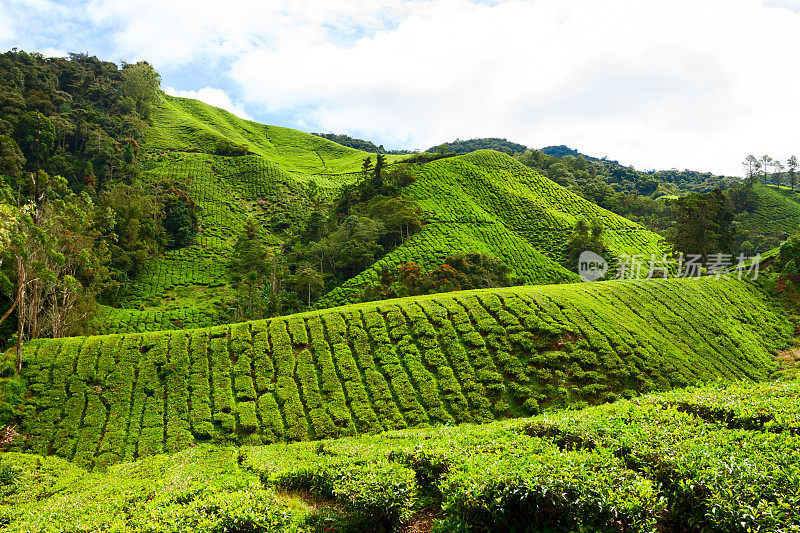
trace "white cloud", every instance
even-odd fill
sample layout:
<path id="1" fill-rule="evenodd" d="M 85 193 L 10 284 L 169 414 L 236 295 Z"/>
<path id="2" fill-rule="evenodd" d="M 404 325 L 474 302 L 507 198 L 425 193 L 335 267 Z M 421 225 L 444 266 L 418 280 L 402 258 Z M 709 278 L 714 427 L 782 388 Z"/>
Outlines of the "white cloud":
<path id="1" fill-rule="evenodd" d="M 425 147 L 458 137 L 499 136 L 534 146 L 565 143 L 592 155 L 604 155 L 645 168 L 692 168 L 739 174 L 741 159 L 748 153 L 769 153 L 782 159 L 800 149 L 792 128 L 800 119 L 795 93 L 800 80 L 795 36 L 800 33 L 800 0 L 570 0 L 500 0 L 482 3 L 465 0 L 293 0 L 235 0 L 221 3 L 190 0 L 77 0 L 66 3 L 49 0 L 0 0 L 0 43 L 12 43 L 10 33 L 31 27 L 18 41 L 30 49 L 52 49 L 49 53 L 103 43 L 101 48 L 86 50 L 110 58 L 151 61 L 174 87 L 207 87 L 183 92 L 240 114 L 277 117 L 285 124 L 300 124 L 310 129 L 354 133 L 388 146 Z M 243 94 L 236 103 L 227 94 Z"/>
<path id="2" fill-rule="evenodd" d="M 401 0 L 345 0 L 334 2 L 323 0 L 294 0 L 289 2 L 273 0 L 240 0 L 224 2 L 198 2 L 194 0 L 141 0 L 137 2 L 122 2 L 118 0 L 91 0 L 88 12 L 94 23 L 115 25 L 119 28 L 113 37 L 117 53 L 127 57 L 150 60 L 158 66 L 172 66 L 201 59 L 214 61 L 222 57 L 234 56 L 259 46 L 277 47 L 287 43 L 323 43 L 332 32 L 342 39 L 362 28 L 379 28 L 398 20 L 414 3 Z"/>
<path id="3" fill-rule="evenodd" d="M 49 47 L 41 50 L 42 55 L 46 57 L 55 58 L 64 58 L 68 56 L 68 52 L 62 49 L 58 48 Z"/>
<path id="4" fill-rule="evenodd" d="M 771 7 L 777 7 L 789 9 L 793 11 L 800 12 L 800 0 L 766 0 L 762 3 L 766 6 Z"/>
<path id="5" fill-rule="evenodd" d="M 326 42 L 293 43 L 279 48 L 258 47 L 242 54 L 232 69 L 232 76 L 242 86 L 246 100 L 274 112 L 287 109 L 308 109 L 306 119 L 325 130 L 356 132 L 424 147 L 457 137 L 501 136 L 534 146 L 564 142 L 590 154 L 607 155 L 646 168 L 686 167 L 739 174 L 741 158 L 749 152 L 770 152 L 782 158 L 797 149 L 793 130 L 800 121 L 800 106 L 795 105 L 800 69 L 795 68 L 796 35 L 800 32 L 800 15 L 762 7 L 758 0 L 676 0 L 670 3 L 636 0 L 510 1 L 487 7 L 459 0 L 443 0 L 414 9 L 395 27 L 361 39 L 354 46 L 339 46 Z"/>
<path id="6" fill-rule="evenodd" d="M 221 89 L 209 87 L 205 87 L 196 91 L 192 90 L 177 90 L 171 87 L 164 87 L 164 92 L 169 95 L 200 100 L 208 104 L 225 110 L 243 119 L 252 120 L 252 117 L 245 111 L 244 106 L 240 103 L 234 103 L 228 94 Z"/>

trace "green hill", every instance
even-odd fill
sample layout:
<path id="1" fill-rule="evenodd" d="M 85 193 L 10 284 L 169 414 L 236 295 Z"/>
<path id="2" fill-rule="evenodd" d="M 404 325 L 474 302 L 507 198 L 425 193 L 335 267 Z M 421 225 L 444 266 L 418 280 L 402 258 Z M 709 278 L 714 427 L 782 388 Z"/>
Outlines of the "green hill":
<path id="1" fill-rule="evenodd" d="M 265 240 L 277 246 L 304 225 L 309 213 L 331 203 L 342 188 L 359 180 L 361 162 L 371 154 L 342 146 L 324 138 L 290 129 L 256 124 L 194 100 L 165 96 L 153 114 L 153 123 L 143 143 L 142 174 L 148 181 L 173 180 L 186 184 L 200 208 L 200 233 L 192 246 L 170 251 L 146 264 L 125 292 L 119 308 L 104 307 L 94 323 L 94 332 L 107 333 L 211 326 L 220 322 L 220 309 L 230 292 L 227 268 L 233 244 L 248 222 L 256 222 Z M 605 241 L 612 254 L 640 254 L 661 253 L 660 237 L 571 193 L 499 152 L 482 151 L 409 167 L 416 181 L 403 190 L 404 196 L 416 202 L 425 211 L 428 222 L 420 232 L 363 272 L 327 294 L 317 307 L 325 307 L 363 301 L 363 281 L 374 278 L 377 270 L 391 264 L 413 260 L 428 270 L 436 267 L 452 254 L 478 251 L 501 258 L 524 284 L 541 284 L 577 281 L 577 276 L 560 265 L 563 249 L 579 216 L 602 220 L 606 228 Z M 388 155 L 388 162 L 397 161 L 401 156 Z"/>
<path id="2" fill-rule="evenodd" d="M 93 326 L 97 333 L 109 333 L 209 326 L 219 323 L 219 304 L 229 285 L 228 264 L 233 244 L 249 220 L 261 225 L 264 236 L 274 244 L 279 244 L 272 228 L 299 224 L 313 207 L 306 188 L 313 181 L 321 198 L 329 202 L 343 185 L 355 183 L 362 160 L 370 154 L 348 148 L 323 138 L 286 128 L 266 126 L 241 119 L 227 112 L 195 100 L 164 96 L 153 114 L 153 125 L 148 129 L 143 143 L 142 174 L 147 181 L 174 180 L 185 184 L 200 207 L 200 232 L 194 243 L 188 247 L 169 251 L 147 263 L 122 297 L 121 308 L 103 307 Z"/>
<path id="3" fill-rule="evenodd" d="M 18 430 L 27 436 L 17 447 L 31 453 L 60 455 L 82 466 L 98 466 L 184 448 L 198 441 L 251 444 L 317 439 L 427 425 L 487 421 L 533 413 L 546 407 L 583 405 L 715 379 L 764 379 L 775 369 L 774 354 L 790 335 L 786 319 L 749 283 L 701 279 L 561 285 L 473 291 L 361 304 L 264 321 L 201 329 L 33 341 L 26 346 L 24 376 L 29 388 Z"/>
<path id="4" fill-rule="evenodd" d="M 438 152 L 464 154 L 481 150 L 493 150 L 511 155 L 525 152 L 529 147 L 500 138 L 474 138 L 476 139 L 463 140 L 457 139 L 451 142 L 446 142 L 436 146 L 426 149 L 427 152 L 434 153 Z"/>
<path id="5" fill-rule="evenodd" d="M 754 187 L 756 195 L 755 208 L 752 213 L 748 214 L 744 220 L 744 228 L 753 234 L 763 235 L 768 240 L 784 240 L 786 236 L 800 231 L 800 192 L 784 187 L 767 186 L 757 183 Z"/>
<path id="6" fill-rule="evenodd" d="M 6 205 L 0 283 L 7 308 L 1 341 L 13 345 L 20 330 L 21 359 L 9 348 L 0 362 L 0 531 L 5 532 L 380 532 L 661 532 L 800 531 L 800 384 L 765 380 L 795 376 L 798 356 L 796 293 L 791 265 L 751 282 L 721 276 L 581 283 L 563 266 L 587 246 L 613 257 L 662 255 L 665 241 L 624 216 L 674 225 L 673 204 L 655 198 L 726 183 L 727 178 L 688 172 L 643 173 L 609 162 L 531 150 L 515 157 L 485 148 L 518 149 L 503 139 L 456 141 L 461 154 L 431 153 L 377 157 L 356 148 L 374 146 L 350 137 L 317 135 L 249 122 L 198 101 L 164 96 L 149 63 L 118 66 L 75 53 L 67 60 L 14 51 L 0 56 L 0 121 L 12 135 L 0 134 L 0 200 Z M 731 189 L 725 201 L 738 207 L 736 247 L 753 235 L 750 250 L 772 246 L 800 224 L 798 193 L 758 185 Z M 374 297 L 448 290 L 452 292 L 365 302 Z"/>
<path id="7" fill-rule="evenodd" d="M 452 252 L 478 251 L 492 254 L 505 260 L 526 283 L 535 284 L 577 281 L 577 276 L 556 263 L 564 259 L 564 251 L 579 217 L 601 221 L 605 229 L 604 241 L 612 257 L 623 254 L 660 255 L 663 249 L 662 241 L 657 235 L 626 219 L 601 208 L 567 190 L 521 164 L 508 155 L 484 150 L 414 166 L 415 181 L 404 192 L 428 213 L 431 222 L 414 238 L 375 264 L 372 268 L 335 289 L 322 300 L 321 307 L 356 302 L 365 282 L 377 277 L 377 271 L 393 263 L 414 261 L 427 268 L 440 264 Z"/>
<path id="8" fill-rule="evenodd" d="M 288 171 L 308 174 L 349 172 L 357 170 L 368 153 L 346 147 L 318 136 L 283 127 L 268 126 L 239 118 L 228 112 L 196 100 L 168 96 L 164 95 L 161 104 L 153 115 L 153 126 L 147 132 L 143 148 L 149 152 L 165 151 L 188 152 L 235 156 L 250 153 L 258 155 Z"/>

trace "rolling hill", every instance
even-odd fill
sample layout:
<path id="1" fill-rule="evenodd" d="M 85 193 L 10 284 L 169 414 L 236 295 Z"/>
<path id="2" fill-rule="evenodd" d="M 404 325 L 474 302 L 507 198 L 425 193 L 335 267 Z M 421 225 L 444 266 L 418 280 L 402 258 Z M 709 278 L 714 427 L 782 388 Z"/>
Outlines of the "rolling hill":
<path id="1" fill-rule="evenodd" d="M 97 334 L 212 326 L 219 322 L 219 305 L 228 292 L 229 281 L 226 270 L 234 241 L 249 221 L 257 223 L 265 240 L 278 246 L 293 226 L 297 227 L 315 206 L 329 205 L 342 187 L 357 182 L 362 161 L 369 154 L 343 146 L 324 138 L 285 128 L 256 124 L 195 100 L 164 96 L 142 145 L 142 174 L 151 181 L 169 179 L 186 184 L 200 208 L 200 232 L 195 243 L 148 262 L 123 296 L 120 308 L 104 307 L 93 325 Z M 578 216 L 602 220 L 606 228 L 606 243 L 612 253 L 660 254 L 662 246 L 660 237 L 567 191 L 504 154 L 482 151 L 410 166 L 416 180 L 402 192 L 424 209 L 428 222 L 418 234 L 359 275 L 332 291 L 317 305 L 322 307 L 362 301 L 361 283 L 385 265 L 413 260 L 426 268 L 435 268 L 453 253 L 478 251 L 502 258 L 525 284 L 541 284 L 577 281 L 577 276 L 558 264 Z M 388 155 L 388 162 L 398 162 L 402 156 Z"/>
<path id="2" fill-rule="evenodd" d="M 526 283 L 535 284 L 577 281 L 577 276 L 559 265 L 578 218 L 601 221 L 605 229 L 604 242 L 612 257 L 624 254 L 661 255 L 665 246 L 659 236 L 624 218 L 601 208 L 567 190 L 521 164 L 506 154 L 485 150 L 447 158 L 413 167 L 416 180 L 403 191 L 428 213 L 430 222 L 408 242 L 378 262 L 370 269 L 329 293 L 321 302 L 321 306 L 339 305 L 358 301 L 360 287 L 368 280 L 377 276 L 377 271 L 391 263 L 414 261 L 425 267 L 440 265 L 448 255 L 456 252 L 479 251 L 492 254 L 505 260 Z"/>
<path id="3" fill-rule="evenodd" d="M 754 234 L 758 234 L 774 241 L 785 240 L 786 236 L 790 235 L 800 230 L 800 192 L 784 187 L 767 186 L 762 184 L 756 184 L 754 188 L 756 195 L 755 209 L 745 217 L 743 224 L 745 229 Z"/>
<path id="4" fill-rule="evenodd" d="M 788 381 L 798 376 L 797 276 L 791 268 L 744 282 L 726 274 L 687 279 L 616 280 L 582 284 L 564 265 L 578 220 L 600 223 L 606 255 L 661 255 L 665 244 L 659 236 L 599 205 L 634 214 L 619 203 L 646 191 L 668 218 L 668 202 L 655 202 L 666 181 L 689 190 L 726 182 L 726 178 L 690 172 L 643 173 L 618 165 L 528 151 L 517 158 L 478 146 L 516 148 L 505 140 L 457 141 L 464 154 L 389 155 L 386 174 L 360 169 L 368 153 L 299 131 L 249 122 L 200 102 L 161 95 L 156 72 L 145 61 L 123 68 L 82 55 L 63 60 L 13 51 L 1 57 L 11 96 L 0 103 L 3 124 L 13 119 L 18 141 L 0 134 L 6 207 L 32 171 L 35 203 L 4 214 L 22 219 L 0 260 L 6 299 L 17 280 L 22 336 L 19 366 L 12 348 L 0 359 L 0 531 L 178 533 L 331 532 L 663 532 L 800 531 L 800 383 Z M 760 185 L 737 198 L 752 211 L 738 216 L 739 229 L 759 237 L 758 250 L 798 228 L 798 193 Z M 443 275 L 441 287 L 484 286 L 489 288 L 374 301 L 364 288 L 394 265 L 411 261 Z M 26 162 L 20 147 L 38 149 L 42 131 L 61 134 L 46 166 L 55 184 L 48 190 L 36 156 Z M 239 314 L 228 312 L 243 298 L 275 298 L 277 305 Z M 103 308 L 88 336 L 81 317 L 118 296 L 121 306 Z M 414 233 L 398 231 L 394 210 L 412 214 Z M 59 327 L 74 318 L 74 328 L 31 329 L 40 317 Z M 197 230 L 190 245 L 160 254 L 166 248 Z M 477 251 L 503 260 L 450 258 Z M 149 79 L 150 91 L 134 91 L 136 80 Z M 323 295 L 311 311 L 312 285 Z M 413 267 L 410 283 L 427 284 Z M 358 148 L 359 140 L 333 136 Z M 44 212 L 48 225 L 33 222 Z"/>

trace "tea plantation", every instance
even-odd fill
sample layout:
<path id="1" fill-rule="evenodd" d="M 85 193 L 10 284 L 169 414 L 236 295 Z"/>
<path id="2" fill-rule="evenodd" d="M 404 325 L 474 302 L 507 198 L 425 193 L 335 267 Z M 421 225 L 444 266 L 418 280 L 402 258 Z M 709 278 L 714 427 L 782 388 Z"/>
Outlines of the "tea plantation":
<path id="1" fill-rule="evenodd" d="M 157 455 L 91 472 L 58 458 L 12 453 L 0 455 L 0 515 L 5 531 L 120 531 L 151 532 L 186 531 L 394 531 L 479 532 L 494 531 L 665 532 L 797 531 L 800 525 L 800 438 L 794 425 L 775 424 L 759 409 L 737 412 L 738 422 L 732 428 L 728 411 L 743 398 L 759 398 L 785 420 L 800 419 L 800 383 L 774 383 L 722 385 L 638 398 L 586 409 L 487 424 L 417 429 L 332 440 L 235 448 L 203 445 L 172 455 Z"/>
<path id="2" fill-rule="evenodd" d="M 95 333 L 118 333 L 190 327 L 205 327 L 220 323 L 219 304 L 230 291 L 227 267 L 234 242 L 249 221 L 255 223 L 266 242 L 279 246 L 283 230 L 294 227 L 316 206 L 329 205 L 343 186 L 355 184 L 363 159 L 371 155 L 339 145 L 318 136 L 243 120 L 199 101 L 163 96 L 143 144 L 142 175 L 149 181 L 169 180 L 184 184 L 199 207 L 199 233 L 193 244 L 148 261 L 121 297 L 119 307 L 104 307 L 92 326 Z M 609 254 L 661 254 L 664 245 L 659 236 L 630 221 L 596 206 L 499 152 L 483 151 L 409 166 L 415 181 L 403 190 L 404 196 L 414 201 L 425 211 L 425 225 L 416 235 L 365 270 L 328 293 L 316 306 L 322 308 L 364 301 L 364 282 L 375 278 L 379 269 L 410 260 L 430 270 L 455 253 L 478 252 L 501 258 L 523 284 L 547 284 L 577 281 L 577 276 L 558 263 L 579 216 L 602 221 Z M 388 156 L 390 164 L 402 156 Z"/>
<path id="3" fill-rule="evenodd" d="M 486 421 L 532 414 L 549 407 L 575 407 L 717 379 L 765 380 L 776 367 L 773 355 L 791 334 L 788 322 L 753 285 L 736 281 L 695 279 L 610 282 L 470 291 L 355 305 L 270 320 L 201 329 L 32 341 L 26 346 L 24 376 L 29 386 L 18 430 L 27 436 L 14 443 L 17 450 L 66 458 L 80 466 L 96 467 L 165 452 L 176 452 L 199 441 L 245 444 L 314 440 L 422 426 Z"/>
<path id="4" fill-rule="evenodd" d="M 353 532 L 661 533 L 800 532 L 800 381 L 800 334 L 790 245 L 780 250 L 781 275 L 770 271 L 757 280 L 735 280 L 728 270 L 690 279 L 614 280 L 583 284 L 569 268 L 586 248 L 603 253 L 614 268 L 618 256 L 663 257 L 668 245 L 662 237 L 575 194 L 576 179 L 568 190 L 500 151 L 387 155 L 385 160 L 312 134 L 248 121 L 198 101 L 162 95 L 155 87 L 132 137 L 101 154 L 105 184 L 91 172 L 39 188 L 40 94 L 30 90 L 26 142 L 9 142 L 4 164 L 16 180 L 0 194 L 22 193 L 22 147 L 33 147 L 33 204 L 12 209 L 20 228 L 0 262 L 17 265 L 17 280 L 4 273 L 0 281 L 19 295 L 0 323 L 16 309 L 18 324 L 4 323 L 8 348 L 0 361 L 0 532 L 160 533 Z M 751 252 L 772 248 L 800 225 L 799 193 L 757 184 L 731 230 L 705 225 L 698 240 L 748 239 Z M 61 139 L 57 171 L 74 151 L 76 168 L 90 161 L 82 109 L 75 106 L 77 141 L 66 151 L 66 118 L 56 122 Z M 71 200 L 47 227 L 32 222 L 64 200 L 42 202 L 51 193 Z M 558 180 L 556 164 L 541 167 Z M 686 217 L 703 221 L 705 207 Z M 65 188 L 80 182 L 80 198 Z M 74 53 L 70 61 L 97 62 Z M 58 115 L 74 111 L 63 103 Z"/>
<path id="5" fill-rule="evenodd" d="M 604 240 L 609 261 L 622 254 L 661 257 L 665 250 L 665 245 L 660 237 L 625 218 L 605 210 L 567 190 L 521 164 L 506 154 L 485 150 L 414 166 L 416 180 L 405 192 L 430 214 L 432 220 L 415 237 L 362 273 L 331 292 L 320 302 L 319 308 L 359 301 L 360 288 L 369 280 L 377 277 L 377 272 L 391 264 L 413 261 L 425 267 L 439 265 L 449 254 L 470 251 L 483 252 L 502 258 L 526 283 L 541 284 L 577 281 L 577 277 L 559 264 L 578 218 L 600 221 L 604 228 Z"/>
<path id="6" fill-rule="evenodd" d="M 784 187 L 769 186 L 758 184 L 753 187 L 756 193 L 754 210 L 743 221 L 744 227 L 753 232 L 777 239 L 794 232 L 800 227 L 800 192 L 794 191 Z"/>

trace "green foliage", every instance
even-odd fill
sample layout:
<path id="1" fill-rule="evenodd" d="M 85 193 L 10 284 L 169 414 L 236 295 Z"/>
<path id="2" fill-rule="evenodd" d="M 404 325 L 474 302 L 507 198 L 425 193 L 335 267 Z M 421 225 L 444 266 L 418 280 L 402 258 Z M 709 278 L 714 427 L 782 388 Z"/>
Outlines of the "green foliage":
<path id="1" fill-rule="evenodd" d="M 19 116 L 14 135 L 27 161 L 31 164 L 38 164 L 40 168 L 44 167 L 55 148 L 55 129 L 50 119 L 38 112 L 28 112 Z"/>
<path id="2" fill-rule="evenodd" d="M 775 266 L 777 270 L 788 275 L 795 275 L 800 274 L 798 270 L 798 265 L 800 265 L 800 233 L 794 235 L 781 244 L 778 255 L 775 262 Z"/>
<path id="3" fill-rule="evenodd" d="M 383 145 L 377 146 L 372 142 L 364 140 L 352 138 L 344 134 L 322 133 L 314 133 L 312 134 L 335 142 L 344 146 L 371 153 L 402 155 L 412 153 L 407 150 L 385 150 Z"/>
<path id="4" fill-rule="evenodd" d="M 565 146 L 552 146 L 537 150 L 531 150 L 515 156 L 520 162 L 545 174 L 556 182 L 599 206 L 637 222 L 655 231 L 663 232 L 672 226 L 673 215 L 670 200 L 691 193 L 706 193 L 718 188 L 726 189 L 739 182 L 736 178 L 721 176 L 687 170 L 641 171 L 604 158 L 600 159 L 582 154 Z"/>
<path id="5" fill-rule="evenodd" d="M 9 361 L 4 360 L 0 369 L 0 428 L 4 428 L 14 423 L 18 416 L 17 408 L 22 402 L 22 398 L 26 391 L 26 386 L 19 377 L 15 375 L 14 365 Z"/>
<path id="6" fill-rule="evenodd" d="M 572 270 L 577 272 L 579 256 L 585 251 L 590 251 L 602 256 L 606 250 L 603 240 L 603 236 L 604 230 L 602 222 L 595 220 L 590 223 L 585 219 L 579 219 L 576 223 L 573 234 L 567 246 L 566 260 L 565 264 Z"/>
<path id="7" fill-rule="evenodd" d="M 512 155 L 518 153 L 523 153 L 529 148 L 520 144 L 497 138 L 475 138 L 477 139 L 463 140 L 457 139 L 453 142 L 449 142 L 429 148 L 426 152 L 433 153 L 450 153 L 463 154 L 481 150 L 492 150 L 505 153 Z"/>
<path id="8" fill-rule="evenodd" d="M 41 531 L 46 532 L 111 530 L 115 531 L 146 532 L 202 531 L 220 533 L 234 531 L 244 533 L 297 531 L 303 520 L 303 510 L 280 499 L 270 490 L 262 488 L 256 475 L 244 472 L 238 467 L 236 450 L 201 447 L 173 456 L 159 456 L 113 467 L 103 474 L 91 474 L 62 460 L 17 454 L 5 454 L 0 460 L 2 467 L 19 469 L 13 483 L 0 498 L 6 531 Z"/>
<path id="9" fill-rule="evenodd" d="M 718 189 L 710 193 L 689 195 L 676 200 L 676 219 L 674 231 L 671 237 L 674 249 L 687 254 L 697 254 L 702 256 L 705 263 L 710 254 L 730 251 L 732 238 L 731 227 L 734 217 L 734 213 L 727 199 L 722 191 Z"/>
<path id="10" fill-rule="evenodd" d="M 18 179 L 25 165 L 26 160 L 15 140 L 9 136 L 4 134 L 0 136 L 0 175 L 6 176 L 13 178 Z"/>
<path id="11" fill-rule="evenodd" d="M 549 436 L 565 447 L 593 449 L 619 456 L 629 467 L 662 484 L 663 493 L 669 504 L 662 520 L 667 528 L 686 526 L 706 531 L 791 530 L 800 517 L 795 513 L 798 486 L 797 465 L 797 437 L 775 425 L 757 423 L 758 419 L 774 407 L 796 419 L 797 385 L 772 385 L 752 387 L 737 385 L 729 389 L 713 388 L 708 390 L 692 391 L 616 404 L 580 413 L 575 416 L 555 415 L 533 423 L 527 431 L 531 434 Z M 756 400 L 754 408 L 743 407 L 744 411 L 734 415 L 735 405 L 748 399 Z M 749 425 L 754 431 L 729 428 L 741 425 Z M 759 401 L 757 396 L 768 394 L 767 400 Z"/>
<path id="12" fill-rule="evenodd" d="M 449 256 L 443 264 L 427 273 L 423 273 L 420 266 L 412 262 L 403 263 L 390 270 L 381 271 L 378 283 L 367 289 L 367 299 L 384 299 L 388 297 L 402 297 L 481 288 L 492 288 L 512 286 L 517 281 L 510 269 L 502 260 L 488 255 L 472 253 Z"/>
<path id="13" fill-rule="evenodd" d="M 71 54 L 68 60 L 45 57 L 20 51 L 11 51 L 0 55 L 0 84 L 3 96 L 0 100 L 0 129 L 10 132 L 26 157 L 27 170 L 33 170 L 36 165 L 51 174 L 65 177 L 72 188 L 99 187 L 121 177 L 136 177 L 135 162 L 127 156 L 120 144 L 140 137 L 144 125 L 135 103 L 125 94 L 134 70 L 141 73 L 143 64 L 130 65 L 122 71 L 114 64 L 81 54 Z M 6 159 L 9 153 L 4 146 L 0 158 Z M 15 172 L 0 172 L 13 177 Z"/>
<path id="14" fill-rule="evenodd" d="M 497 257 L 510 268 L 509 277 L 524 283 L 558 283 L 578 279 L 559 264 L 577 218 L 602 219 L 605 230 L 604 242 L 611 253 L 659 253 L 663 247 L 659 237 L 584 201 L 504 155 L 485 151 L 421 164 L 395 164 L 399 157 L 385 155 L 387 166 L 376 173 L 376 157 L 297 131 L 251 123 L 196 101 L 162 96 L 152 114 L 153 123 L 143 144 L 142 177 L 147 184 L 166 180 L 179 183 L 197 204 L 198 233 L 191 245 L 143 264 L 128 287 L 120 286 L 118 298 L 108 299 L 122 309 L 105 309 L 94 323 L 97 332 L 141 331 L 177 327 L 203 327 L 222 322 L 281 315 L 303 309 L 311 302 L 322 308 L 365 300 L 364 288 L 378 279 L 379 271 L 410 261 L 431 272 L 453 255 L 475 253 Z M 228 262 L 235 245 L 250 224 L 263 247 L 273 250 L 268 276 L 255 271 L 246 277 Z M 248 155 L 228 157 L 218 155 L 220 145 L 248 146 Z M 299 280 L 310 265 L 324 279 L 322 287 Z M 328 216 L 331 206 L 337 216 Z"/>
<path id="15" fill-rule="evenodd" d="M 557 263 L 564 261 L 568 243 L 579 218 L 596 220 L 604 226 L 603 239 L 605 246 L 611 254 L 662 254 L 665 246 L 661 238 L 630 221 L 606 211 L 568 191 L 522 165 L 509 156 L 495 152 L 481 151 L 412 166 L 416 180 L 404 189 L 404 194 L 428 214 L 428 221 L 417 234 L 376 262 L 369 269 L 329 292 L 319 304 L 321 308 L 364 300 L 363 287 L 380 279 L 381 270 L 391 270 L 403 263 L 414 262 L 425 270 L 432 270 L 443 264 L 448 256 L 463 253 L 481 253 L 501 259 L 523 283 L 535 284 L 577 281 L 577 276 Z"/>
<path id="16" fill-rule="evenodd" d="M 157 195 L 160 199 L 162 208 L 162 218 L 161 222 L 166 235 L 166 248 L 172 250 L 188 246 L 194 239 L 198 232 L 198 222 L 196 202 L 181 184 L 167 181 L 156 183 Z"/>
<path id="17" fill-rule="evenodd" d="M 160 76 L 153 68 L 150 64 L 145 61 L 141 61 L 134 64 L 123 64 L 121 90 L 123 94 L 133 102 L 139 115 L 146 119 L 150 117 L 153 107 L 158 101 L 160 93 Z"/>

